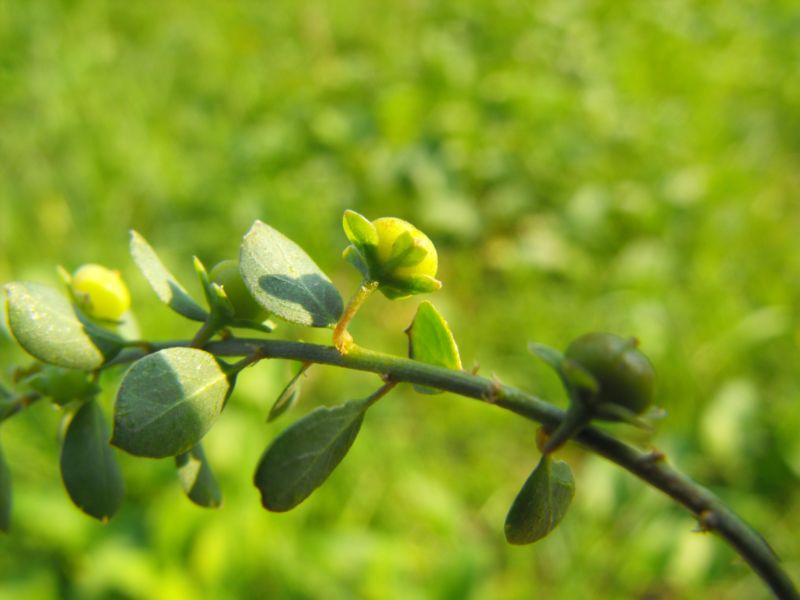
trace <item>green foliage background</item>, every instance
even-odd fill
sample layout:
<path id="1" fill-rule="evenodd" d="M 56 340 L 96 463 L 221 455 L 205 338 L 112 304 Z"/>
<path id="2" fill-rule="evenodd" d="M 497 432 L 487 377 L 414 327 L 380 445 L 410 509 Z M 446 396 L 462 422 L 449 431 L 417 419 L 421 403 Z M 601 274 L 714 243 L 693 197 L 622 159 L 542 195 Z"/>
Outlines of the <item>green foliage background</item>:
<path id="1" fill-rule="evenodd" d="M 127 229 L 142 231 L 184 281 L 192 281 L 191 254 L 210 264 L 236 255 L 240 237 L 255 218 L 265 220 L 303 245 L 348 296 L 357 284 L 356 272 L 338 258 L 346 242 L 339 226 L 343 209 L 407 218 L 431 235 L 440 251 L 442 291 L 431 297 L 452 325 L 466 362 L 501 380 L 564 401 L 554 377 L 524 350 L 529 339 L 561 347 L 581 332 L 597 329 L 637 335 L 660 373 L 658 400 L 669 412 L 652 442 L 689 473 L 707 484 L 763 531 L 800 581 L 800 377 L 798 371 L 800 284 L 800 77 L 800 6 L 792 1 L 547 0 L 219 2 L 30 1 L 0 4 L 0 279 L 56 281 L 54 266 L 98 262 L 121 269 L 133 292 L 142 333 L 156 339 L 191 335 L 191 325 L 159 305 L 127 256 Z M 221 511 L 201 511 L 182 497 L 171 462 L 122 458 L 129 496 L 119 516 L 103 527 L 71 507 L 57 472 L 57 412 L 43 403 L 3 427 L 3 442 L 16 480 L 12 535 L 0 538 L 0 598 L 189 598 L 759 598 L 766 592 L 733 553 L 711 537 L 694 534 L 692 518 L 624 473 L 572 447 L 562 453 L 576 468 L 577 503 L 557 532 L 536 546 L 507 547 L 501 525 L 515 493 L 537 461 L 532 424 L 463 398 L 396 391 L 369 413 L 360 439 L 329 483 L 291 514 L 263 512 L 250 478 L 261 450 L 289 420 L 264 425 L 265 412 L 292 372 L 286 364 L 269 363 L 242 374 L 237 392 L 205 446 L 227 495 Z M 402 354 L 416 299 L 390 304 L 376 296 L 352 329 L 361 344 Z M 318 367 L 310 372 L 298 413 L 369 394 L 377 379 Z M 0 356 L 4 365 L 26 358 L 4 338 Z M 325 342 L 328 336 L 286 326 L 282 333 Z M 110 408 L 115 381 L 111 376 L 103 402 Z M 622 427 L 618 434 L 650 444 Z"/>

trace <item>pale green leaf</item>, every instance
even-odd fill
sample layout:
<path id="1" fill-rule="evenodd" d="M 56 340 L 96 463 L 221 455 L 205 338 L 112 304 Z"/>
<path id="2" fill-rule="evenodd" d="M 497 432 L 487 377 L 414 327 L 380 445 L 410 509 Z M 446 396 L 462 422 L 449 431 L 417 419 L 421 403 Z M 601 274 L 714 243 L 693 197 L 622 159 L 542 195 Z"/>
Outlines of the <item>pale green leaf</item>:
<path id="1" fill-rule="evenodd" d="M 406 332 L 409 338 L 409 356 L 413 359 L 426 363 L 455 370 L 462 370 L 462 365 L 458 348 L 448 324 L 441 315 L 430 302 L 424 301 L 419 306 L 414 320 Z M 427 387 L 415 385 L 415 389 L 424 393 L 437 393 L 438 391 Z"/>
<path id="2" fill-rule="evenodd" d="M 66 298 L 53 288 L 39 283 L 16 282 L 5 285 L 8 298 L 8 318 L 9 326 L 17 342 L 29 353 L 43 362 L 74 369 L 94 370 L 118 353 L 122 346 L 122 340 L 110 332 L 98 327 L 81 316 Z"/>
<path id="3" fill-rule="evenodd" d="M 345 210 L 343 218 L 343 226 L 346 236 L 351 243 L 358 247 L 362 248 L 368 246 L 378 247 L 379 241 L 378 234 L 374 225 L 362 215 L 352 210 Z"/>

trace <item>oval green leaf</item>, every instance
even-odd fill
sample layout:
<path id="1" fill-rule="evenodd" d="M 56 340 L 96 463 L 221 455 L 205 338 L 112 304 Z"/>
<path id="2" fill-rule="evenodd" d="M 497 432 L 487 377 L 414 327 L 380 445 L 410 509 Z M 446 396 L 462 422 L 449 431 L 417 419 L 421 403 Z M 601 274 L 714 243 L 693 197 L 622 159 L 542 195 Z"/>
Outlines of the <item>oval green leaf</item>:
<path id="1" fill-rule="evenodd" d="M 144 357 L 132 365 L 122 380 L 115 404 L 112 444 L 134 455 L 158 458 L 180 454 L 189 450 L 200 441 L 217 419 L 223 408 L 231 385 L 227 375 L 213 355 L 200 349 L 178 347 L 166 349 Z"/>
<path id="2" fill-rule="evenodd" d="M 549 455 L 544 455 L 518 494 L 507 516 L 505 524 L 505 535 L 508 542 L 517 545 L 529 544 L 546 536 L 558 525 L 565 515 L 574 495 L 574 480 L 568 463 L 552 459 Z"/>
<path id="3" fill-rule="evenodd" d="M 149 244 L 138 232 L 131 230 L 130 235 L 130 253 L 134 261 L 160 300 L 176 312 L 189 319 L 202 322 L 206 320 L 208 314 L 187 292 L 168 269 L 164 265 L 153 248 Z"/>
<path id="4" fill-rule="evenodd" d="M 409 354 L 410 358 L 426 363 L 455 370 L 462 370 L 462 365 L 458 348 L 453 335 L 446 321 L 430 302 L 424 301 L 419 306 L 413 322 L 406 332 L 409 338 Z M 419 392 L 432 394 L 440 391 L 431 388 L 415 385 L 414 388 Z"/>
<path id="5" fill-rule="evenodd" d="M 43 362 L 73 369 L 92 370 L 96 369 L 119 352 L 122 346 L 122 339 L 82 318 L 66 298 L 53 288 L 42 284 L 30 282 L 14 282 L 4 286 L 8 297 L 8 324 L 15 338 L 22 348 Z"/>
<path id="6" fill-rule="evenodd" d="M 333 327 L 339 319 L 343 311 L 343 303 L 340 295 L 329 279 L 299 246 L 276 230 L 260 221 L 256 221 L 244 237 L 240 250 L 240 271 L 246 286 L 259 304 L 275 315 L 290 322 L 317 327 Z"/>
<path id="7" fill-rule="evenodd" d="M 288 511 L 299 504 L 324 482 L 344 457 L 352 445 L 360 429 L 367 406 L 364 401 L 355 401 L 331 408 L 319 407 L 282 432 L 273 442 L 260 459 L 254 478 L 254 484 L 260 490 L 262 505 L 268 510 L 278 512 Z"/>
<path id="8" fill-rule="evenodd" d="M 67 492 L 75 505 L 89 515 L 102 521 L 106 521 L 112 517 L 121 505 L 124 495 L 124 486 L 121 473 L 108 439 L 108 428 L 102 411 L 96 401 L 90 400 L 82 405 L 70 420 L 63 439 L 60 460 L 61 475 Z"/>
<path id="9" fill-rule="evenodd" d="M 176 456 L 175 459 L 178 475 L 182 488 L 189 499 L 199 506 L 210 508 L 219 508 L 222 503 L 222 493 L 215 476 L 206 458 L 202 445 L 198 443 L 190 450 Z"/>
<path id="10" fill-rule="evenodd" d="M 350 242 L 359 248 L 363 248 L 367 246 L 377 247 L 379 243 L 378 233 L 374 225 L 360 213 L 348 209 L 344 212 L 343 221 L 343 227 L 346 236 Z"/>
<path id="11" fill-rule="evenodd" d="M 0 531 L 8 532 L 10 527 L 10 523 L 12 499 L 12 482 L 10 469 L 5 459 L 1 444 L 0 446 Z"/>

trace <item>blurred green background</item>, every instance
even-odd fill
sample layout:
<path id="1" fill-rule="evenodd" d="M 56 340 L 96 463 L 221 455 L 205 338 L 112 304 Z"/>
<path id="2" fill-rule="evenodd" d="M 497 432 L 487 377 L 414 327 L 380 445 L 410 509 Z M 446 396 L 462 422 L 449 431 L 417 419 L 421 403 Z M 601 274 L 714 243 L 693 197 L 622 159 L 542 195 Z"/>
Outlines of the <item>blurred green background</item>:
<path id="1" fill-rule="evenodd" d="M 563 394 L 552 374 L 525 351 L 529 339 L 563 348 L 577 334 L 597 329 L 637 335 L 659 371 L 659 402 L 669 411 L 652 440 L 618 427 L 619 436 L 666 451 L 677 465 L 708 485 L 765 534 L 800 581 L 800 376 L 798 370 L 800 283 L 800 6 L 794 0 L 430 1 L 119 2 L 30 0 L 0 3 L 0 281 L 31 279 L 57 284 L 54 266 L 98 262 L 121 269 L 132 290 L 142 333 L 151 339 L 191 336 L 192 326 L 160 305 L 127 256 L 127 229 L 139 229 L 186 284 L 192 284 L 191 255 L 210 263 L 236 255 L 240 237 L 255 219 L 265 220 L 303 245 L 348 297 L 359 281 L 341 258 L 343 209 L 406 218 L 426 231 L 439 247 L 443 290 L 432 297 L 457 334 L 465 364 L 563 404 Z M 690 516 L 618 469 L 575 448 L 564 450 L 577 475 L 577 502 L 558 531 L 538 545 L 516 548 L 504 544 L 504 514 L 536 460 L 533 423 L 456 396 L 420 396 L 403 387 L 374 407 L 352 452 L 325 486 L 294 512 L 277 515 L 263 511 L 250 478 L 262 449 L 290 420 L 314 407 L 363 396 L 376 386 L 375 376 L 312 368 L 301 405 L 290 417 L 266 426 L 265 413 L 291 373 L 290 365 L 271 362 L 245 372 L 227 411 L 207 439 L 206 450 L 224 486 L 224 508 L 205 512 L 183 499 L 170 462 L 122 458 L 129 496 L 114 521 L 101 526 L 71 506 L 58 478 L 57 412 L 40 404 L 3 426 L 3 443 L 16 480 L 12 535 L 0 538 L 1 599 L 366 598 L 383 599 L 608 598 L 762 598 L 767 592 L 739 559 L 716 539 L 694 533 Z M 404 333 L 419 300 L 392 302 L 372 299 L 352 328 L 359 343 L 404 354 Z M 0 343 L 2 365 L 27 361 L 4 334 Z M 286 327 L 278 334 L 325 342 L 329 334 Z M 109 376 L 103 401 L 110 408 L 117 379 Z"/>

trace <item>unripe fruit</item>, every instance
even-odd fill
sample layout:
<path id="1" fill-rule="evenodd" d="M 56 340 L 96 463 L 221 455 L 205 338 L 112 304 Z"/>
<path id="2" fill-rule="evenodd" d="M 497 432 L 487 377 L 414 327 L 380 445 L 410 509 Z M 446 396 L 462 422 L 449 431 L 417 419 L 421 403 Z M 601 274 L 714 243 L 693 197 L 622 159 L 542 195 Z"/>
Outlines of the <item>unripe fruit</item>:
<path id="1" fill-rule="evenodd" d="M 565 358 L 572 360 L 592 374 L 599 384 L 599 390 L 591 400 L 598 405 L 606 404 L 622 406 L 635 414 L 642 414 L 652 404 L 654 387 L 654 370 L 646 356 L 636 348 L 634 340 L 623 338 L 613 334 L 596 332 L 583 335 L 572 342 L 565 351 Z"/>
<path id="2" fill-rule="evenodd" d="M 119 272 L 97 264 L 85 264 L 72 274 L 71 285 L 72 292 L 82 310 L 91 317 L 104 320 L 117 321 L 129 310 L 131 301 L 128 289 L 121 277 Z"/>
<path id="3" fill-rule="evenodd" d="M 434 245 L 426 235 L 411 224 L 401 219 L 392 217 L 383 217 L 372 222 L 378 234 L 377 259 L 381 264 L 385 264 L 391 259 L 393 243 L 403 234 L 408 232 L 417 244 L 426 250 L 426 254 L 419 263 L 409 266 L 399 266 L 391 270 L 391 276 L 401 279 L 416 275 L 424 275 L 435 277 L 438 266 L 438 256 Z"/>
<path id="4" fill-rule="evenodd" d="M 213 267 L 209 274 L 210 280 L 223 287 L 227 297 L 234 309 L 235 317 L 239 319 L 261 322 L 267 318 L 268 312 L 260 305 L 254 299 L 247 288 L 240 274 L 237 260 L 230 259 L 222 261 Z"/>

